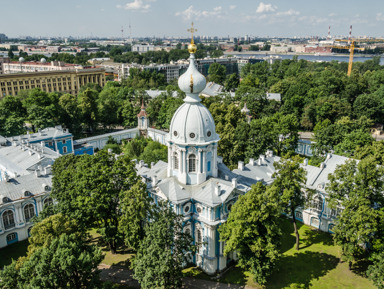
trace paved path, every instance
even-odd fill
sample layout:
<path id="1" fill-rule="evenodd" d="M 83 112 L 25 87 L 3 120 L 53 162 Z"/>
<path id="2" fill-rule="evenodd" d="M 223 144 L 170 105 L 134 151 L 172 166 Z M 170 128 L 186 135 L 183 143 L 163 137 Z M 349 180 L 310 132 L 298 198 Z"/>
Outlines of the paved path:
<path id="1" fill-rule="evenodd" d="M 104 281 L 110 281 L 116 283 L 127 285 L 134 288 L 141 288 L 138 282 L 132 278 L 132 271 L 124 267 L 112 266 L 102 264 L 98 267 L 101 271 L 100 278 Z M 198 279 L 188 277 L 183 279 L 183 289 L 251 289 L 251 287 L 242 285 L 228 284 L 221 283 L 217 282 Z"/>

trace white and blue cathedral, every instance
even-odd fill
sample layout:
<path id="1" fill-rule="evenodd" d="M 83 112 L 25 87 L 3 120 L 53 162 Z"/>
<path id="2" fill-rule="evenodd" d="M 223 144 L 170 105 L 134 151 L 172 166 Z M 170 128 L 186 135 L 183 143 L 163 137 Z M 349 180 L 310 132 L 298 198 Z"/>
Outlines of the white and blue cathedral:
<path id="1" fill-rule="evenodd" d="M 232 252 L 227 257 L 223 254 L 224 244 L 220 240 L 218 229 L 221 224 L 225 222 L 232 207 L 240 195 L 245 194 L 253 185 L 260 181 L 266 184 L 272 183 L 274 170 L 273 163 L 279 160 L 279 156 L 274 156 L 272 151 L 268 151 L 265 155 L 260 155 L 258 159 L 250 159 L 248 165 L 240 161 L 237 169 L 231 171 L 217 154 L 218 143 L 220 139 L 215 130 L 215 124 L 212 116 L 208 109 L 200 102 L 199 94 L 206 86 L 205 77 L 196 69 L 195 56 L 196 46 L 192 43 L 189 47 L 190 56 L 188 69 L 179 79 L 178 83 L 181 90 L 186 93 L 184 104 L 179 107 L 171 120 L 170 131 L 166 134 L 165 141 L 168 147 L 168 163 L 161 161 L 148 167 L 142 160 L 136 166 L 138 173 L 146 184 L 150 195 L 154 198 L 155 202 L 159 200 L 169 200 L 173 205 L 177 213 L 184 216 L 184 231 L 191 234 L 195 243 L 200 245 L 198 252 L 194 257 L 193 262 L 207 273 L 212 274 L 224 270 L 231 261 L 236 259 L 236 252 Z M 331 232 L 335 218 L 340 211 L 327 208 L 324 188 L 328 178 L 328 174 L 333 172 L 338 164 L 344 163 L 346 158 L 329 154 L 325 162 L 319 167 L 309 166 L 305 161 L 303 165 L 307 172 L 307 186 L 317 191 L 310 208 L 300 208 L 295 213 L 298 220 L 324 231 Z M 145 112 L 137 116 L 143 119 Z"/>

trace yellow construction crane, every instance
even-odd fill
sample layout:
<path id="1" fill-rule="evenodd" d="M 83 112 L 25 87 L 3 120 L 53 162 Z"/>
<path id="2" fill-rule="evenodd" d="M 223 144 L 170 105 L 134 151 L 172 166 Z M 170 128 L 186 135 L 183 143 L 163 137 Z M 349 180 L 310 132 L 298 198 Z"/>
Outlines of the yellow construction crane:
<path id="1" fill-rule="evenodd" d="M 365 50 L 364 48 L 356 47 L 355 46 L 355 39 L 348 40 L 340 39 L 336 39 L 336 41 L 341 42 L 349 42 L 349 45 L 347 46 L 332 46 L 332 48 L 339 49 L 349 49 L 350 52 L 348 70 L 347 75 L 350 76 L 351 74 L 353 62 L 354 52 L 355 49 L 360 50 Z"/>

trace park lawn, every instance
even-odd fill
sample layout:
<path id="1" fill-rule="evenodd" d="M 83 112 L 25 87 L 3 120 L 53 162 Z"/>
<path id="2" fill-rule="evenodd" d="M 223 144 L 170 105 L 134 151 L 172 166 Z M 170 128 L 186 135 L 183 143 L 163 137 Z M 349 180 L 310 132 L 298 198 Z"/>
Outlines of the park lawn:
<path id="1" fill-rule="evenodd" d="M 29 243 L 28 240 L 25 240 L 21 241 L 0 249 L 0 269 L 4 268 L 3 267 L 12 263 L 12 259 L 16 261 L 19 257 L 27 255 L 26 254 Z"/>
<path id="2" fill-rule="evenodd" d="M 300 250 L 296 252 L 295 245 L 295 240 L 292 222 L 286 219 L 282 219 L 283 240 L 281 248 L 282 256 L 276 267 L 276 269 L 268 279 L 265 288 L 312 288 L 316 289 L 329 288 L 355 288 L 374 289 L 375 287 L 369 280 L 354 273 L 348 269 L 348 264 L 340 261 L 340 247 L 334 245 L 331 235 L 327 233 L 316 230 L 308 226 L 299 223 L 300 243 Z M 249 272 L 245 272 L 240 268 L 236 267 L 223 276 L 220 281 L 225 283 L 246 284 L 254 288 L 262 288 L 258 284 L 254 283 Z"/>
<path id="3" fill-rule="evenodd" d="M 134 255 L 130 250 L 125 247 L 122 247 L 118 249 L 116 254 L 112 254 L 111 252 L 105 244 L 101 243 L 100 234 L 96 232 L 96 228 L 89 231 L 89 232 L 92 238 L 92 242 L 95 242 L 101 248 L 103 255 L 104 253 L 104 258 L 101 262 L 101 264 L 104 264 L 112 266 L 122 266 L 128 268 L 129 268 L 130 264 L 130 260 Z"/>

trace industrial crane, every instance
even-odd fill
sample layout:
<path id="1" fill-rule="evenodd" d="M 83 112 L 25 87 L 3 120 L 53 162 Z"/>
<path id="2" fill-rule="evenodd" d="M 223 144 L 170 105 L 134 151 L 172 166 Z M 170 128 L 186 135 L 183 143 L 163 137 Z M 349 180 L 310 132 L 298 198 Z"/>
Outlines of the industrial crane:
<path id="1" fill-rule="evenodd" d="M 347 49 L 350 51 L 349 60 L 348 70 L 347 75 L 349 76 L 351 75 L 353 60 L 354 55 L 354 51 L 355 49 L 360 50 L 364 50 L 364 48 L 356 47 L 355 46 L 355 39 L 350 39 L 346 40 L 342 39 L 336 39 L 336 41 L 343 42 L 348 42 L 349 45 L 345 46 L 332 46 L 332 48 L 339 49 Z"/>

